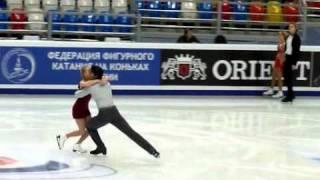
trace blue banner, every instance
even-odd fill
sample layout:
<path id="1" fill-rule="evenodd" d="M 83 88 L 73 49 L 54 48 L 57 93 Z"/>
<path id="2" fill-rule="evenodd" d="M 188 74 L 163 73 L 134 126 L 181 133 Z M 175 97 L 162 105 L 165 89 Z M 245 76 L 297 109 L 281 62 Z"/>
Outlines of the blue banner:
<path id="1" fill-rule="evenodd" d="M 123 85 L 160 85 L 160 50 L 150 49 L 101 48 L 64 48 L 30 47 L 21 47 L 17 48 L 11 47 L 2 47 L 0 50 L 1 67 L 0 84 L 51 84 L 68 85 L 78 83 L 80 78 L 80 68 L 86 64 L 93 64 L 98 65 L 103 68 L 105 72 L 112 80 L 112 84 Z"/>

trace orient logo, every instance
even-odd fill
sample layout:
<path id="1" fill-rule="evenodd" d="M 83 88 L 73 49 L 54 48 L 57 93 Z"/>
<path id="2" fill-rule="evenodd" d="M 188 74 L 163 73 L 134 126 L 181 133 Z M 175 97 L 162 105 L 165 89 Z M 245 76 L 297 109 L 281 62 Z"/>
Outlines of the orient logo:
<path id="1" fill-rule="evenodd" d="M 176 80 L 176 78 L 178 78 L 184 80 L 191 78 L 193 79 L 191 80 L 206 80 L 207 76 L 205 71 L 207 67 L 206 63 L 203 63 L 201 59 L 191 55 L 187 54 L 186 55 L 180 54 L 180 56 L 176 54 L 175 58 L 168 58 L 167 62 L 163 62 L 161 67 L 162 69 L 161 79 L 164 80 L 168 80 L 166 79 L 172 80 Z"/>
<path id="2" fill-rule="evenodd" d="M 217 60 L 212 67 L 212 73 L 214 77 L 218 80 L 270 80 L 271 78 L 272 69 L 273 61 L 253 60 Z M 303 81 L 308 80 L 308 75 L 307 71 L 310 70 L 310 62 L 306 61 L 299 61 L 296 66 L 297 74 L 296 80 Z"/>

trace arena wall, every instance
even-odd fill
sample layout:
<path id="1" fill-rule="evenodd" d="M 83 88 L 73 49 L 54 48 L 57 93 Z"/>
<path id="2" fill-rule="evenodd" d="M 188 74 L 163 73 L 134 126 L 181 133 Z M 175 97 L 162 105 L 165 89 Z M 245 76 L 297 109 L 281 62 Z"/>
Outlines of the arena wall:
<path id="1" fill-rule="evenodd" d="M 259 95 L 270 84 L 272 64 L 277 46 L 267 45 L 199 44 L 167 44 L 161 43 L 87 42 L 41 41 L 8 41 L 0 41 L 1 72 L 0 77 L 0 93 L 5 94 L 72 94 L 76 88 L 80 78 L 79 69 L 83 64 L 95 64 L 101 66 L 112 80 L 113 89 L 115 94 L 138 95 Z M 301 55 L 296 72 L 295 88 L 299 95 L 313 96 L 320 95 L 320 52 L 320 46 L 303 46 Z"/>

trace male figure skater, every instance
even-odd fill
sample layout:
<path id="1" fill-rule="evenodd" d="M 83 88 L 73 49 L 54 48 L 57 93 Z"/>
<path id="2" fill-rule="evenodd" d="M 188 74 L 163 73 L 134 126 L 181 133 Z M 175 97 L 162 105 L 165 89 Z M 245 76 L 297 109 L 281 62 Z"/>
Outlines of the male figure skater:
<path id="1" fill-rule="evenodd" d="M 75 94 L 76 98 L 80 98 L 86 96 L 90 94 L 95 101 L 99 110 L 98 115 L 90 120 L 87 124 L 87 130 L 97 147 L 95 150 L 89 153 L 95 155 L 101 154 L 106 155 L 107 151 L 106 147 L 101 139 L 97 129 L 109 123 L 110 123 L 116 127 L 149 153 L 158 159 L 160 157 L 160 153 L 148 142 L 140 135 L 136 132 L 135 132 L 121 115 L 116 107 L 113 102 L 112 95 L 112 91 L 110 83 L 106 83 L 108 84 L 102 86 L 98 84 L 85 89 L 79 90 Z M 93 65 L 91 68 L 91 76 L 95 79 L 102 79 L 103 75 L 103 71 L 100 67 Z"/>

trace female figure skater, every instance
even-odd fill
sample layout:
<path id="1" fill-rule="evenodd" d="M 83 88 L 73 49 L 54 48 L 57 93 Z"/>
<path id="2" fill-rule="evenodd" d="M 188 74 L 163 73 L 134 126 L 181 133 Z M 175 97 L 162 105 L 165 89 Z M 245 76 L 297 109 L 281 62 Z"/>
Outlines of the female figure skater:
<path id="1" fill-rule="evenodd" d="M 73 152 L 75 152 L 86 153 L 86 149 L 85 151 L 81 146 L 81 143 L 88 137 L 88 133 L 86 130 L 86 125 L 89 120 L 90 120 L 91 116 L 91 114 L 89 110 L 89 102 L 91 98 L 91 94 L 82 98 L 78 98 L 74 104 L 72 109 L 72 113 L 73 117 L 75 120 L 78 127 L 78 130 L 73 131 L 68 133 L 64 135 L 57 135 L 56 140 L 57 138 L 58 146 L 61 151 L 64 147 L 65 142 L 68 138 L 73 137 L 80 136 L 79 140 L 77 142 L 73 147 Z M 87 88 L 96 84 L 101 83 L 99 84 L 104 85 L 107 83 L 107 79 L 105 77 L 101 80 L 89 80 L 91 71 L 90 72 L 91 66 L 86 65 L 81 68 L 81 75 L 82 79 L 79 84 L 79 89 Z"/>
<path id="2" fill-rule="evenodd" d="M 285 59 L 285 44 L 286 46 L 285 39 L 285 35 L 283 32 L 279 32 L 279 38 L 278 51 L 273 65 L 272 76 L 271 88 L 262 94 L 266 96 L 271 96 L 274 98 L 281 98 L 283 97 L 283 93 L 282 89 L 283 83 L 282 79 L 283 75 L 282 70 L 283 72 L 283 66 Z M 274 93 L 274 88 L 277 83 L 278 87 L 278 92 L 276 93 Z"/>

